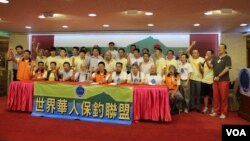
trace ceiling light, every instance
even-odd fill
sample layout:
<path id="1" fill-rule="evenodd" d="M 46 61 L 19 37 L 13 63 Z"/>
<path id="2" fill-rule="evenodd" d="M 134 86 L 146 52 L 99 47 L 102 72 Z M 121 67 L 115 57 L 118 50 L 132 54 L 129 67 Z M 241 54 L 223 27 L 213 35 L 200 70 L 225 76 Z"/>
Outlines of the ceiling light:
<path id="1" fill-rule="evenodd" d="M 155 25 L 151 23 L 152 24 L 147 24 L 147 26 L 152 27 Z"/>
<path id="2" fill-rule="evenodd" d="M 39 15 L 38 18 L 43 19 L 46 17 L 43 15 Z"/>
<path id="3" fill-rule="evenodd" d="M 31 29 L 33 27 L 29 26 L 25 26 L 26 29 Z"/>
<path id="4" fill-rule="evenodd" d="M 239 25 L 243 27 L 249 25 L 245 23 L 243 23 Z"/>
<path id="5" fill-rule="evenodd" d="M 208 11 L 203 14 L 207 15 L 212 15 L 214 13 L 212 11 Z"/>
<path id="6" fill-rule="evenodd" d="M 98 16 L 94 13 L 91 13 L 87 15 L 90 17 L 94 17 Z"/>
<path id="7" fill-rule="evenodd" d="M 223 14 L 233 14 L 233 9 L 225 8 L 224 8 L 220 10 L 220 13 Z"/>
<path id="8" fill-rule="evenodd" d="M 138 15 L 144 13 L 143 11 L 135 10 L 128 10 L 124 12 L 126 15 Z"/>
<path id="9" fill-rule="evenodd" d="M 193 26 L 197 27 L 201 25 L 199 23 L 195 23 Z"/>
<path id="10" fill-rule="evenodd" d="M 9 0 L 0 0 L 0 3 L 9 3 Z"/>
<path id="11" fill-rule="evenodd" d="M 153 14 L 153 12 L 145 12 L 144 14 L 147 16 L 152 16 Z"/>
<path id="12" fill-rule="evenodd" d="M 109 27 L 111 25 L 105 24 L 104 23 L 103 27 Z"/>
<path id="13" fill-rule="evenodd" d="M 62 28 L 69 28 L 69 26 L 65 25 L 63 25 Z"/>
<path id="14" fill-rule="evenodd" d="M 41 19 L 54 18 L 62 18 L 67 17 L 65 15 L 57 13 L 49 12 L 45 12 L 43 13 L 37 17 Z"/>
<path id="15" fill-rule="evenodd" d="M 42 14 L 37 17 L 43 19 L 46 18 L 52 18 L 56 15 L 52 12 L 46 12 L 42 13 Z"/>
<path id="16" fill-rule="evenodd" d="M 229 8 L 224 8 L 220 9 L 207 11 L 203 14 L 208 16 L 212 15 L 230 15 L 238 13 L 234 10 Z"/>

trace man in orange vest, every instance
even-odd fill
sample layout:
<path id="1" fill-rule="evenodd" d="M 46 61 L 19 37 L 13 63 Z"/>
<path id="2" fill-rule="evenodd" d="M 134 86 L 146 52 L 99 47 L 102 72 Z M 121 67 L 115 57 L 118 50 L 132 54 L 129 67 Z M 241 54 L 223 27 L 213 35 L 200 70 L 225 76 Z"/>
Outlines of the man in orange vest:
<path id="1" fill-rule="evenodd" d="M 18 64 L 17 76 L 17 80 L 21 81 L 24 80 L 31 80 L 32 78 L 32 73 L 35 66 L 35 62 L 31 60 L 30 56 L 31 54 L 32 53 L 28 50 L 25 50 L 23 54 L 23 58 L 16 59 L 13 53 L 13 51 L 11 48 L 9 54 L 10 55 L 10 59 L 16 63 Z"/>

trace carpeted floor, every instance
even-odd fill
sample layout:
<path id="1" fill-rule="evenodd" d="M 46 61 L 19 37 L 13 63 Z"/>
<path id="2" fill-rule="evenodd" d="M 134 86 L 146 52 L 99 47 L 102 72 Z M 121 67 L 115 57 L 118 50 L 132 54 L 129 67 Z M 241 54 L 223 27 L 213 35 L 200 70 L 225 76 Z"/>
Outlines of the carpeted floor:
<path id="1" fill-rule="evenodd" d="M 41 141 L 39 140 L 48 141 L 118 141 L 130 141 L 134 140 L 139 141 L 178 141 L 182 140 L 187 141 L 221 141 L 221 124 L 250 124 L 249 122 L 241 118 L 234 112 L 230 112 L 229 117 L 223 121 L 217 117 L 209 117 L 209 115 L 205 115 L 200 113 L 194 112 L 187 114 L 182 113 L 179 115 L 173 115 L 173 121 L 169 123 L 145 122 L 134 123 L 130 126 L 89 122 L 74 120 L 55 119 L 40 117 L 32 117 L 29 113 L 7 111 L 7 97 L 0 97 L 0 140 L 9 141 Z"/>

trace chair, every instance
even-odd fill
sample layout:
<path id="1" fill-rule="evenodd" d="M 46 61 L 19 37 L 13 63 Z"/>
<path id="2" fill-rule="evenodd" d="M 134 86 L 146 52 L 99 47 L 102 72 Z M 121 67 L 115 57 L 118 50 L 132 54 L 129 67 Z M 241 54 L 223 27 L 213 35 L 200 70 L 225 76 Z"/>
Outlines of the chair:
<path id="1" fill-rule="evenodd" d="M 229 99 L 228 104 L 229 111 L 238 111 L 239 109 L 239 103 L 237 97 L 237 95 L 239 91 L 239 83 L 238 78 L 236 78 L 233 88 L 234 89 L 231 89 L 229 94 L 228 101 Z"/>

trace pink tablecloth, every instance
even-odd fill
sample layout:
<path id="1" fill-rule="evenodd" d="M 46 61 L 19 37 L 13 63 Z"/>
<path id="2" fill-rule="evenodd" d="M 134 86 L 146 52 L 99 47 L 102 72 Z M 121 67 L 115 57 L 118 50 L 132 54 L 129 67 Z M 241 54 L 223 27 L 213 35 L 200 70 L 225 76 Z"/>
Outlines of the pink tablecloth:
<path id="1" fill-rule="evenodd" d="M 133 108 L 134 112 L 133 113 L 134 119 L 135 121 L 140 120 L 147 120 L 158 121 L 162 121 L 166 122 L 167 121 L 171 121 L 170 107 L 169 102 L 169 97 L 167 88 L 162 86 L 135 86 L 134 89 L 134 93 Z"/>
<path id="2" fill-rule="evenodd" d="M 16 111 L 21 111 L 32 112 L 33 98 L 33 92 L 34 86 L 32 81 L 12 81 L 10 84 L 9 88 L 8 99 L 8 106 L 9 110 Z"/>
<path id="3" fill-rule="evenodd" d="M 133 113 L 134 120 L 145 120 L 162 121 L 166 122 L 167 121 L 171 121 L 171 120 L 168 91 L 166 87 L 162 86 L 153 86 L 144 85 L 140 86 L 134 86 Z M 8 106 L 9 110 L 16 111 L 21 111 L 32 112 L 33 98 L 34 83 L 31 81 L 12 81 L 10 84 L 9 88 L 8 101 Z"/>

